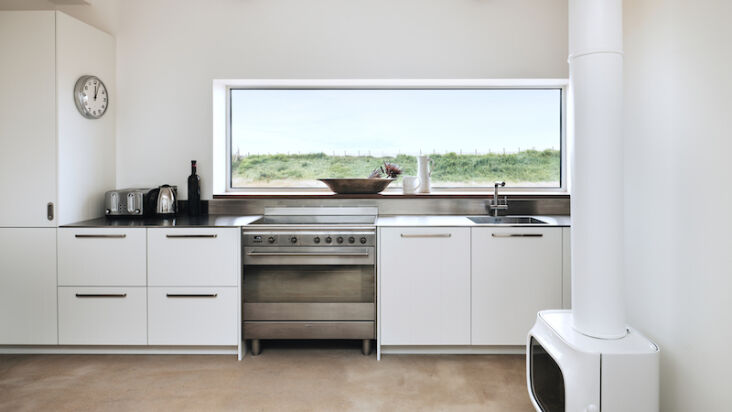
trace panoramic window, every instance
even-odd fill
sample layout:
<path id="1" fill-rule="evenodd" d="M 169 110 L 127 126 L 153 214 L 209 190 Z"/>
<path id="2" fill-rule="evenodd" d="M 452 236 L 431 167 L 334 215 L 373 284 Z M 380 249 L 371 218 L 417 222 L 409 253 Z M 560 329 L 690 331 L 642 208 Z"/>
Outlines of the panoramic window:
<path id="1" fill-rule="evenodd" d="M 505 180 L 510 188 L 562 188 L 562 89 L 546 89 L 344 89 L 241 89 L 231 88 L 230 93 L 230 189 L 298 188 L 326 188 L 317 178 L 368 177 L 372 171 L 387 162 L 398 164 L 406 175 L 416 175 L 417 155 L 426 154 L 433 160 L 432 185 L 435 189 L 492 187 L 494 181 Z M 400 187 L 400 179 L 390 187 Z"/>

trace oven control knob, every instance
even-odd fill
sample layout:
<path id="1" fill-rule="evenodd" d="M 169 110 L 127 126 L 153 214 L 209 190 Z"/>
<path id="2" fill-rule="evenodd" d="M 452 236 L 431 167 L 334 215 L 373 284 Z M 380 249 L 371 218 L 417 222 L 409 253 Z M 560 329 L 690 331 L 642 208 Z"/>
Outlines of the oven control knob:
<path id="1" fill-rule="evenodd" d="M 321 240 L 320 237 L 317 236 L 313 238 L 314 243 L 319 244 Z"/>
<path id="2" fill-rule="evenodd" d="M 365 237 L 361 237 L 360 239 L 360 243 L 363 244 L 365 244 L 367 242 L 367 238 Z"/>
<path id="3" fill-rule="evenodd" d="M 337 239 L 337 242 L 340 243 L 338 244 L 343 243 L 344 239 L 344 238 L 339 236 Z"/>
<path id="4" fill-rule="evenodd" d="M 294 244 L 297 243 L 297 237 L 294 236 L 290 238 L 290 242 Z"/>
<path id="5" fill-rule="evenodd" d="M 332 242 L 332 238 L 329 236 L 325 238 L 325 242 L 327 243 L 331 243 Z"/>
<path id="6" fill-rule="evenodd" d="M 348 242 L 352 244 L 355 243 L 355 238 L 353 237 L 349 237 L 348 240 Z"/>
<path id="7" fill-rule="evenodd" d="M 269 243 L 273 243 L 275 242 L 275 238 L 271 236 L 270 237 L 269 236 L 267 240 Z"/>

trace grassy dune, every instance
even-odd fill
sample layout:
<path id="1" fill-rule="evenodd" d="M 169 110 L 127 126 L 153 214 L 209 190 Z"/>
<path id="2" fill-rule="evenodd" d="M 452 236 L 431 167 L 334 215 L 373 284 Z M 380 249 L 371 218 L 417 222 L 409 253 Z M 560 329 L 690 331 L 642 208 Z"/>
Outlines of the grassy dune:
<path id="1" fill-rule="evenodd" d="M 315 179 L 326 177 L 335 178 L 368 177 L 372 170 L 386 161 L 395 163 L 401 166 L 407 175 L 416 175 L 416 156 L 400 155 L 393 157 L 355 156 L 333 156 L 322 153 L 294 154 L 252 155 L 232 159 L 233 186 L 243 187 L 252 186 L 318 186 Z M 504 180 L 511 184 L 558 186 L 560 170 L 560 152 L 555 150 L 534 151 L 534 149 L 517 153 L 505 154 L 435 154 L 430 156 L 434 161 L 432 176 L 433 184 L 465 186 L 478 185 L 490 185 L 497 180 Z"/>

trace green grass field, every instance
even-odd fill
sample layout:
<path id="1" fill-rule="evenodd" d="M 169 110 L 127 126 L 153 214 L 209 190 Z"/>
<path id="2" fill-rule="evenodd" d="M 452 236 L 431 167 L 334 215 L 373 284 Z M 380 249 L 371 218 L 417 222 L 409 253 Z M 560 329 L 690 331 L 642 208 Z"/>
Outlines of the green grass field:
<path id="1" fill-rule="evenodd" d="M 399 164 L 407 175 L 416 175 L 416 156 L 400 155 L 393 157 L 353 156 L 333 156 L 322 153 L 306 154 L 249 155 L 232 159 L 232 182 L 234 187 L 269 187 L 284 186 L 291 187 L 306 186 L 313 187 L 322 185 L 315 179 L 322 178 L 339 178 L 366 177 L 385 161 Z M 491 186 L 495 180 L 505 180 L 509 186 L 558 186 L 560 178 L 560 152 L 556 150 L 547 150 L 541 151 L 530 150 L 517 153 L 505 154 L 461 154 L 451 153 L 430 155 L 434 162 L 432 176 L 433 186 Z"/>

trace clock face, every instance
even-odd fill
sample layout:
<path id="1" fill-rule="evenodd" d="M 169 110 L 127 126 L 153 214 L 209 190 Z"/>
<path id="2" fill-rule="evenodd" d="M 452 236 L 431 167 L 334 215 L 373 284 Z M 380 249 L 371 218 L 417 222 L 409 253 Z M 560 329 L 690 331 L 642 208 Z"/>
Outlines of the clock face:
<path id="1" fill-rule="evenodd" d="M 92 119 L 100 118 L 105 113 L 108 106 L 108 92 L 103 82 L 98 78 L 94 76 L 81 76 L 76 83 L 74 92 L 75 96 L 75 101 L 77 108 L 83 116 Z"/>

